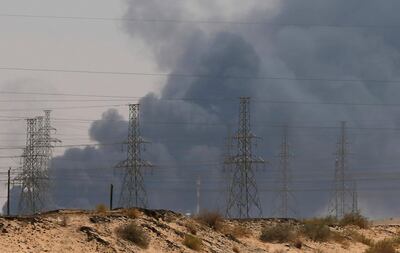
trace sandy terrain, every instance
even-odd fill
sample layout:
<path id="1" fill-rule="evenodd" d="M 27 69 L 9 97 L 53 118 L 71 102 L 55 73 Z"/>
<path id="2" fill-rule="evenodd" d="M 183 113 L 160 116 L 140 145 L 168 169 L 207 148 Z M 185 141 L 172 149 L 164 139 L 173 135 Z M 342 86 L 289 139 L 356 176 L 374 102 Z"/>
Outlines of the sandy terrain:
<path id="1" fill-rule="evenodd" d="M 48 252 L 83 252 L 87 253 L 102 252 L 194 252 L 183 245 L 183 239 L 188 232 L 187 223 L 194 223 L 197 231 L 197 237 L 202 238 L 204 246 L 201 252 L 225 253 L 233 252 L 234 246 L 242 252 L 274 252 L 278 250 L 284 250 L 284 252 L 315 252 L 319 250 L 324 253 L 343 252 L 361 253 L 369 247 L 361 243 L 356 243 L 350 239 L 341 243 L 330 242 L 326 243 L 318 243 L 303 239 L 303 249 L 298 249 L 290 244 L 275 244 L 263 243 L 259 239 L 261 228 L 277 221 L 269 220 L 226 221 L 226 226 L 242 226 L 252 233 L 243 237 L 237 238 L 217 232 L 182 215 L 167 211 L 152 211 L 144 210 L 139 218 L 135 219 L 127 217 L 123 211 L 117 211 L 101 214 L 92 212 L 63 210 L 32 217 L 6 218 L 0 218 L 0 252 L 8 253 L 23 252 L 37 253 Z M 133 221 L 143 227 L 151 239 L 149 248 L 144 250 L 125 240 L 121 239 L 116 232 L 116 228 Z M 375 225 L 367 230 L 357 230 L 371 239 L 378 240 L 392 237 L 397 234 L 400 225 L 385 225 Z"/>

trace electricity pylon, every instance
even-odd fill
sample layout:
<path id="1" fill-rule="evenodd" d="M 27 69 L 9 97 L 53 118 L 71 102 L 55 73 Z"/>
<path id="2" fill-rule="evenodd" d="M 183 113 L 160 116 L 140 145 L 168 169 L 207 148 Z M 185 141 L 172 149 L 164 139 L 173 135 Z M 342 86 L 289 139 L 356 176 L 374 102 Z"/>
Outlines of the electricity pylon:
<path id="1" fill-rule="evenodd" d="M 232 156 L 225 159 L 224 164 L 232 167 L 232 173 L 226 216 L 233 218 L 249 218 L 255 215 L 262 216 L 262 210 L 261 203 L 259 198 L 257 185 L 255 175 L 255 169 L 256 165 L 266 163 L 263 159 L 254 155 L 253 152 L 253 140 L 257 137 L 251 132 L 250 121 L 250 97 L 240 97 L 240 104 L 239 125 L 237 133 L 232 137 L 234 142 L 237 146 L 235 151 L 233 151 Z"/>
<path id="2" fill-rule="evenodd" d="M 122 168 L 124 171 L 119 203 L 120 207 L 130 208 L 133 207 L 141 207 L 145 208 L 147 205 L 147 196 L 144 184 L 144 179 L 143 174 L 146 168 L 152 167 L 151 163 L 142 159 L 142 146 L 146 143 L 140 135 L 139 114 L 139 104 L 131 104 L 129 107 L 129 123 L 127 147 L 127 159 L 118 164 L 116 168 Z"/>
<path id="3" fill-rule="evenodd" d="M 56 131 L 56 129 L 51 126 L 51 112 L 52 111 L 48 110 L 43 111 L 45 112 L 44 121 L 42 131 L 42 141 L 43 155 L 42 162 L 43 170 L 48 171 L 50 167 L 51 158 L 53 154 L 53 143 L 61 142 L 60 140 L 53 138 L 52 137 L 52 131 Z"/>
<path id="4" fill-rule="evenodd" d="M 296 212 L 290 203 L 290 199 L 294 199 L 293 193 L 291 189 L 291 180 L 290 165 L 290 161 L 293 155 L 291 153 L 288 135 L 288 127 L 284 126 L 281 146 L 281 150 L 279 156 L 279 170 L 280 176 L 278 182 L 279 186 L 278 193 L 278 197 L 280 201 L 277 207 L 277 212 L 276 212 L 279 216 L 279 218 L 289 218 L 289 214 L 295 216 Z"/>
<path id="5" fill-rule="evenodd" d="M 49 179 L 48 170 L 53 148 L 52 143 L 59 140 L 51 139 L 51 132 L 52 128 L 50 122 L 50 111 L 45 111 L 45 117 L 41 116 L 35 118 L 27 119 L 27 133 L 26 146 L 23 153 L 23 159 L 22 172 L 18 175 L 14 181 L 21 184 L 21 193 L 18 206 L 19 212 L 21 214 L 33 214 L 44 210 L 48 201 Z"/>
<path id="6" fill-rule="evenodd" d="M 346 127 L 346 122 L 342 121 L 341 124 L 341 132 L 337 147 L 335 166 L 334 191 L 334 206 L 332 212 L 334 216 L 338 219 L 342 218 L 346 214 L 358 211 L 357 189 L 356 188 L 355 181 L 350 180 L 348 158 L 349 152 L 347 136 Z"/>

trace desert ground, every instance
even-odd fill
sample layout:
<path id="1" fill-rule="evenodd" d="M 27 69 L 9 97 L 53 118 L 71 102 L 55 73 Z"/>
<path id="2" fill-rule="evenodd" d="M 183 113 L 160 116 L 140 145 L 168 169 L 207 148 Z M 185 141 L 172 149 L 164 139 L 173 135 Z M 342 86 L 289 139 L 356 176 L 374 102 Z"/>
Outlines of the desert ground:
<path id="1" fill-rule="evenodd" d="M 347 252 L 358 253 L 365 252 L 373 242 L 397 237 L 400 227 L 398 219 L 391 219 L 377 222 L 364 229 L 356 227 L 329 227 L 336 235 L 340 235 L 340 239 L 331 239 L 324 241 L 312 240 L 303 236 L 298 237 L 296 242 L 264 242 L 259 239 L 263 228 L 286 223 L 296 225 L 300 222 L 293 220 L 265 219 L 231 220 L 221 220 L 219 227 L 212 227 L 198 219 L 189 217 L 169 211 L 157 210 L 129 210 L 101 211 L 60 210 L 28 217 L 0 217 L 0 251 L 6 253 L 24 252 L 31 253 L 54 252 L 60 253 L 67 252 L 103 253 L 120 252 L 147 252 L 151 253 L 162 252 L 208 252 L 212 253 L 265 252 L 277 253 L 286 252 L 315 252 L 322 253 Z M 135 224 L 146 236 L 149 244 L 145 247 L 141 247 L 120 235 L 120 228 L 128 224 Z M 200 247 L 196 250 L 190 249 L 185 241 L 188 235 L 201 241 Z"/>

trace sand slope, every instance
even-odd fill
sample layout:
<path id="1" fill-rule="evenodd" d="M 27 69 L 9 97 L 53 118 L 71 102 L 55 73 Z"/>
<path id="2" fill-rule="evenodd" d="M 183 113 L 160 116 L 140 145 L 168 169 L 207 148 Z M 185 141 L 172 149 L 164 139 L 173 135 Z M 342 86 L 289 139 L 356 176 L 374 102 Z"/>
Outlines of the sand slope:
<path id="1" fill-rule="evenodd" d="M 354 242 L 350 239 L 342 243 L 331 242 L 327 243 L 319 243 L 303 240 L 303 249 L 298 249 L 289 244 L 267 244 L 258 240 L 262 227 L 278 221 L 274 220 L 262 219 L 241 221 L 233 220 L 224 222 L 227 227 L 240 226 L 244 227 L 252 233 L 245 237 L 236 238 L 213 230 L 195 222 L 190 218 L 168 211 L 157 211 L 143 210 L 140 218 L 134 219 L 130 218 L 121 210 L 102 214 L 84 211 L 61 210 L 31 217 L 0 218 L 0 251 L 5 253 L 28 252 L 32 253 L 53 252 L 59 253 L 66 252 L 102 253 L 121 252 L 194 252 L 183 245 L 183 238 L 189 232 L 186 225 L 190 222 L 196 225 L 197 236 L 203 240 L 204 247 L 201 252 L 224 253 L 233 252 L 234 246 L 242 252 L 273 252 L 279 250 L 286 252 L 315 252 L 319 250 L 326 253 L 341 252 L 363 252 L 368 246 Z M 141 249 L 133 244 L 120 238 L 116 232 L 117 227 L 133 222 L 144 228 L 151 239 L 150 246 L 147 250 Z M 376 225 L 367 230 L 357 230 L 367 236 L 377 240 L 391 237 L 396 234 L 400 226 L 386 224 L 384 225 Z"/>

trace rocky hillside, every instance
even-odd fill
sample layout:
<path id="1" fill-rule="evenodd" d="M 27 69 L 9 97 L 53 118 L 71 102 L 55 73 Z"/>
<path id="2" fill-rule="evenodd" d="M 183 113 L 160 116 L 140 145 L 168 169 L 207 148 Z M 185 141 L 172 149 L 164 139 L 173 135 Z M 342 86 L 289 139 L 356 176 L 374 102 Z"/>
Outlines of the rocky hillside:
<path id="1" fill-rule="evenodd" d="M 271 228 L 278 224 L 291 224 L 288 229 L 299 228 L 300 223 L 292 220 L 275 220 L 265 219 L 243 220 L 224 220 L 213 223 L 213 217 L 206 217 L 212 220 L 193 219 L 170 211 L 132 210 L 118 210 L 110 212 L 97 212 L 62 210 L 30 217 L 0 218 L 0 252 L 7 252 L 11 253 L 20 252 L 58 252 L 83 252 L 87 253 L 94 252 L 197 252 L 189 248 L 193 248 L 200 252 L 226 253 L 251 252 L 363 252 L 376 242 L 388 238 L 392 239 L 397 237 L 399 225 L 380 225 L 372 226 L 367 229 L 335 227 L 328 228 L 332 233 L 329 237 L 319 238 L 308 235 L 299 235 L 294 238 L 281 238 L 274 242 L 261 242 L 260 237 L 263 228 Z M 125 230 L 130 223 L 134 230 Z"/>

